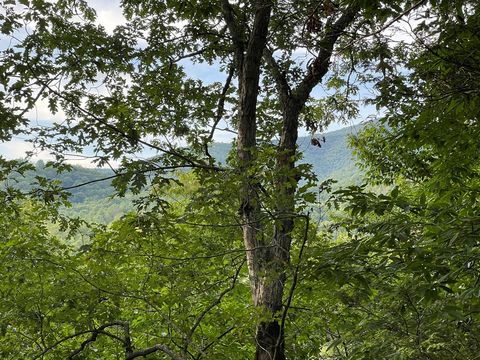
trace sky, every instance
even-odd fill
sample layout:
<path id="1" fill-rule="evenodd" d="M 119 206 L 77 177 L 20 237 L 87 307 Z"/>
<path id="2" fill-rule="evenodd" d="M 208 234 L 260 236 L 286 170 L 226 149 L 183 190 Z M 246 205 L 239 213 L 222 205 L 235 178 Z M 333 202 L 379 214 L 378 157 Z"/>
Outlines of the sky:
<path id="1" fill-rule="evenodd" d="M 87 2 L 97 11 L 98 23 L 105 28 L 107 32 L 113 32 L 114 28 L 126 22 L 122 12 L 118 0 L 91 0 Z M 188 73 L 200 78 L 205 82 L 222 81 L 222 77 L 219 78 L 219 73 L 215 65 L 201 64 L 192 64 L 184 61 L 183 65 Z M 61 121 L 64 119 L 64 115 L 61 111 L 54 115 L 50 113 L 46 101 L 40 101 L 34 109 L 27 114 L 28 118 L 35 124 L 45 124 L 49 122 Z M 31 145 L 21 137 L 14 137 L 9 143 L 0 143 L 0 155 L 4 156 L 11 159 L 14 158 L 24 157 L 26 151 L 31 150 Z M 325 131 L 327 132 L 336 130 L 346 126 L 350 126 L 359 123 L 376 114 L 376 110 L 372 107 L 364 107 L 360 109 L 359 117 L 346 124 L 333 124 Z M 217 131 L 214 138 L 217 142 L 231 142 L 234 136 L 232 133 Z M 76 164 L 88 167 L 92 166 L 88 160 L 83 160 L 73 157 L 70 162 Z M 38 153 L 34 159 L 48 160 L 51 157 L 45 153 Z M 313 97 L 318 97 L 322 96 L 323 90 L 318 86 L 313 93 Z M 8 39 L 0 38 L 0 50 L 8 46 Z M 307 136 L 305 129 L 300 129 L 300 136 Z M 360 92 L 360 96 L 364 96 L 367 89 Z M 148 156 L 148 153 L 141 156 Z"/>

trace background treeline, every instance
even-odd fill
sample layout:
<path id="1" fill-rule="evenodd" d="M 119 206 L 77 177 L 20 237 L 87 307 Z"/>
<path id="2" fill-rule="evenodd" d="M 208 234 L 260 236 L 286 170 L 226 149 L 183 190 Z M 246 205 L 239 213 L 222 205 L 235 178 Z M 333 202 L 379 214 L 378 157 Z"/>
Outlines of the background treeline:
<path id="1" fill-rule="evenodd" d="M 96 181 L 115 175 L 114 171 L 109 169 L 95 169 L 78 166 L 73 166 L 71 171 L 58 173 L 54 168 L 46 167 L 44 161 L 37 161 L 35 165 L 35 171 L 28 171 L 21 175 L 13 175 L 9 178 L 8 183 L 19 190 L 27 192 L 33 188 L 37 176 L 47 179 L 59 181 L 59 186 L 66 188 L 75 187 L 67 190 L 71 195 L 69 199 L 73 206 L 62 209 L 63 213 L 70 216 L 76 216 L 88 221 L 106 224 L 135 209 L 133 201 L 136 197 L 129 193 L 122 197 L 114 196 L 115 191 L 111 184 L 113 180 Z M 300 137 L 299 142 L 299 148 L 303 153 L 303 157 L 300 163 L 311 164 L 313 172 L 320 182 L 331 178 L 337 182 L 336 187 L 357 184 L 361 182 L 361 174 L 351 149 L 348 145 L 350 137 L 359 133 L 363 125 L 357 125 L 315 136 L 321 146 L 312 144 L 312 137 Z M 225 164 L 232 145 L 224 143 L 213 143 L 210 152 L 213 157 L 221 163 Z"/>

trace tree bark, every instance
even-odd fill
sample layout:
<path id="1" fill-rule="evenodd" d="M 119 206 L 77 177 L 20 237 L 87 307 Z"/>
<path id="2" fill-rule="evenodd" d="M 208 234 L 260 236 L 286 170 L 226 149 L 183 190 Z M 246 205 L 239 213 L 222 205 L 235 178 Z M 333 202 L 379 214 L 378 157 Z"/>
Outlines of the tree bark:
<path id="1" fill-rule="evenodd" d="M 252 31 L 244 56 L 236 61 L 239 67 L 239 89 L 240 97 L 237 150 L 241 174 L 245 175 L 241 186 L 241 212 L 244 244 L 246 252 L 253 302 L 261 317 L 256 330 L 256 349 L 255 360 L 285 360 L 284 349 L 283 332 L 278 321 L 273 318 L 282 308 L 282 303 L 284 283 L 283 265 L 288 259 L 289 251 L 282 249 L 258 236 L 261 225 L 259 217 L 260 213 L 260 205 L 258 199 L 259 185 L 251 171 L 255 161 L 256 139 L 256 111 L 261 63 L 267 40 L 268 26 L 271 8 L 271 2 L 257 0 L 255 18 Z"/>
<path id="2" fill-rule="evenodd" d="M 313 62 L 306 76 L 295 89 L 291 90 L 285 77 L 276 65 L 272 54 L 266 49 L 269 22 L 272 6 L 271 1 L 259 0 L 255 1 L 255 18 L 247 40 L 245 40 L 245 24 L 239 21 L 231 4 L 226 0 L 222 0 L 222 13 L 233 41 L 239 93 L 237 154 L 242 181 L 240 189 L 242 228 L 247 260 L 253 303 L 261 317 L 256 330 L 256 360 L 285 360 L 284 330 L 278 320 L 281 311 L 286 275 L 290 260 L 290 250 L 294 225 L 295 199 L 298 177 L 295 167 L 296 144 L 298 136 L 299 116 L 314 86 L 319 83 L 328 70 L 330 59 L 334 45 L 343 31 L 354 19 L 358 10 L 356 5 L 350 7 L 328 30 L 321 42 L 321 50 Z M 277 178 L 275 182 L 275 220 L 273 238 L 265 239 L 258 235 L 262 225 L 260 220 L 259 185 L 252 171 L 255 165 L 256 135 L 257 128 L 256 111 L 261 64 L 265 52 L 268 64 L 272 65 L 279 92 L 283 112 L 282 119 L 282 128 L 276 161 Z"/>
<path id="3" fill-rule="evenodd" d="M 295 160 L 297 153 L 296 145 L 298 137 L 299 117 L 314 86 L 320 82 L 328 70 L 333 48 L 338 38 L 347 26 L 354 20 L 358 10 L 357 6 L 353 5 L 337 20 L 323 38 L 321 49 L 304 79 L 295 89 L 291 89 L 284 75 L 280 70 L 270 50 L 266 49 L 265 53 L 266 61 L 270 66 L 272 74 L 276 81 L 282 112 L 282 127 L 277 154 L 276 165 L 277 178 L 275 184 L 276 206 L 273 245 L 270 251 L 264 255 L 265 267 L 265 275 L 258 290 L 258 301 L 256 305 L 265 307 L 271 315 L 271 319 L 260 323 L 257 329 L 257 360 L 285 360 L 284 346 L 285 342 L 283 323 L 279 324 L 274 315 L 282 310 L 282 303 L 286 273 L 290 263 L 290 251 L 294 226 L 295 206 L 295 194 L 299 177 L 295 167 Z"/>
<path id="4" fill-rule="evenodd" d="M 232 7 L 228 1 L 224 0 L 222 4 L 222 12 L 234 42 L 236 63 L 238 75 L 239 97 L 238 131 L 237 142 L 237 155 L 239 162 L 239 169 L 242 179 L 240 190 L 241 206 L 239 211 L 241 215 L 243 236 L 246 253 L 252 296 L 254 306 L 261 312 L 262 319 L 257 326 L 255 339 L 256 343 L 256 359 L 284 360 L 283 342 L 278 340 L 281 336 L 280 326 L 276 320 L 272 320 L 275 313 L 282 309 L 283 281 L 279 281 L 271 276 L 275 266 L 272 260 L 277 257 L 274 253 L 278 252 L 257 236 L 261 226 L 259 217 L 260 207 L 257 194 L 260 187 L 251 170 L 255 164 L 256 136 L 256 109 L 262 57 L 266 46 L 272 2 L 261 0 L 255 1 L 255 18 L 246 47 L 242 36 L 242 32 Z"/>

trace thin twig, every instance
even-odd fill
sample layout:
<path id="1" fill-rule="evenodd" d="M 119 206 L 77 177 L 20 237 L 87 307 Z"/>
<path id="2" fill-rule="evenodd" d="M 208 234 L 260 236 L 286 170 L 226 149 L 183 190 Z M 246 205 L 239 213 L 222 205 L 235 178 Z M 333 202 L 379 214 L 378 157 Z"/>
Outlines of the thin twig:
<path id="1" fill-rule="evenodd" d="M 221 333 L 216 339 L 212 341 L 203 348 L 200 353 L 197 357 L 196 360 L 200 360 L 204 354 L 211 346 L 215 344 L 215 342 L 219 340 L 225 336 L 236 328 L 237 327 L 233 326 Z"/>
<path id="2" fill-rule="evenodd" d="M 308 213 L 304 216 L 306 220 L 305 225 L 305 229 L 303 239 L 298 257 L 298 261 L 295 268 L 292 281 L 292 284 L 290 288 L 289 293 L 286 304 L 283 311 L 281 320 L 279 338 L 278 336 L 275 348 L 275 352 L 276 352 L 282 340 L 284 332 L 285 324 L 287 313 L 290 307 L 292 302 L 295 289 L 297 285 L 298 280 L 298 276 L 300 265 L 307 240 L 308 240 L 308 233 L 310 225 L 310 214 Z M 275 353 L 273 357 L 275 359 Z"/>
<path id="3" fill-rule="evenodd" d="M 209 135 L 204 144 L 205 148 L 205 152 L 208 157 L 211 158 L 213 157 L 209 154 L 208 147 L 208 143 L 212 141 L 216 128 L 223 116 L 225 111 L 225 104 L 226 96 L 231 84 L 232 79 L 234 74 L 235 68 L 234 64 L 230 64 L 229 71 L 226 80 L 218 101 L 217 109 L 215 118 Z"/>
<path id="4" fill-rule="evenodd" d="M 426 0 L 420 0 L 409 8 L 402 12 L 381 28 L 371 33 L 361 36 L 360 39 L 362 39 L 373 36 L 377 35 L 388 28 L 396 22 L 406 15 L 407 15 L 412 11 L 423 5 L 428 1 Z"/>
<path id="5" fill-rule="evenodd" d="M 197 318 L 195 322 L 191 328 L 185 339 L 184 353 L 186 353 L 192 337 L 195 331 L 198 327 L 205 316 L 215 307 L 221 303 L 221 301 L 226 294 L 232 291 L 235 287 L 235 285 L 241 270 L 246 260 L 243 260 L 233 276 L 232 279 L 231 285 L 220 293 L 217 299 L 204 309 Z"/>

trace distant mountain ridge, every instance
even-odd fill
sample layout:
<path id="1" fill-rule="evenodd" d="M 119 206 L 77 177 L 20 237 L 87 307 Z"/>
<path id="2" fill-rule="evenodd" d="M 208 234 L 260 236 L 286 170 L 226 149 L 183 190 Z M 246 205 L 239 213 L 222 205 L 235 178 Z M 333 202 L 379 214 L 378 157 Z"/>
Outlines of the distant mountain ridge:
<path id="1" fill-rule="evenodd" d="M 310 137 L 299 137 L 298 145 L 303 154 L 303 159 L 299 162 L 312 164 L 314 172 L 320 181 L 330 178 L 334 178 L 343 184 L 347 183 L 352 179 L 358 178 L 360 171 L 356 166 L 351 150 L 348 146 L 348 135 L 355 135 L 362 128 L 361 124 L 326 133 L 318 136 L 326 140 L 321 142 L 321 147 L 313 145 Z M 36 172 L 30 172 L 24 177 L 15 179 L 18 188 L 26 190 L 34 180 L 34 176 L 41 176 L 52 180 L 59 179 L 64 187 L 69 187 L 107 177 L 114 173 L 109 169 L 93 169 L 75 166 L 71 172 L 57 174 L 54 169 L 44 167 L 43 161 L 38 161 Z M 96 182 L 70 190 L 72 194 L 72 202 L 79 203 L 89 200 L 96 200 L 108 197 L 113 194 L 113 189 L 109 186 L 111 179 L 106 181 Z M 233 144 L 226 143 L 214 143 L 210 150 L 211 155 L 219 162 L 224 163 Z"/>
<path id="2" fill-rule="evenodd" d="M 37 175 L 52 180 L 59 179 L 64 187 L 69 187 L 93 181 L 95 182 L 69 190 L 72 195 L 71 200 L 73 207 L 64 211 L 68 214 L 103 223 L 108 223 L 133 209 L 130 194 L 125 199 L 117 198 L 110 198 L 114 192 L 111 186 L 111 180 L 95 181 L 112 175 L 112 169 L 94 169 L 74 166 L 72 171 L 58 174 L 53 169 L 45 167 L 42 161 L 36 163 L 36 171 L 27 173 L 24 177 L 17 177 L 9 183 L 22 190 L 29 190 Z M 348 136 L 357 134 L 363 126 L 357 125 L 326 133 L 318 137 L 325 138 L 325 142 L 321 141 L 321 147 L 313 145 L 311 137 L 299 137 L 298 145 L 303 154 L 303 159 L 299 162 L 312 164 L 313 170 L 319 181 L 331 178 L 337 180 L 339 185 L 349 185 L 356 182 L 360 179 L 361 173 L 356 165 L 351 150 L 348 146 Z M 209 152 L 218 161 L 224 163 L 233 144 L 221 143 L 214 143 Z"/>
<path id="3" fill-rule="evenodd" d="M 358 134 L 363 127 L 361 124 L 351 126 L 334 131 L 325 133 L 318 136 L 315 138 L 325 138 L 325 142 L 321 141 L 321 147 L 311 144 L 312 137 L 299 137 L 297 142 L 299 149 L 303 154 L 303 159 L 299 162 L 304 163 L 312 164 L 314 172 L 320 181 L 330 178 L 334 178 L 341 183 L 347 183 L 351 180 L 358 179 L 360 175 L 360 171 L 355 164 L 355 160 L 351 150 L 348 145 L 348 140 L 349 136 Z M 230 150 L 232 145 L 228 143 L 214 143 L 210 150 L 211 155 L 220 162 L 224 163 Z"/>

